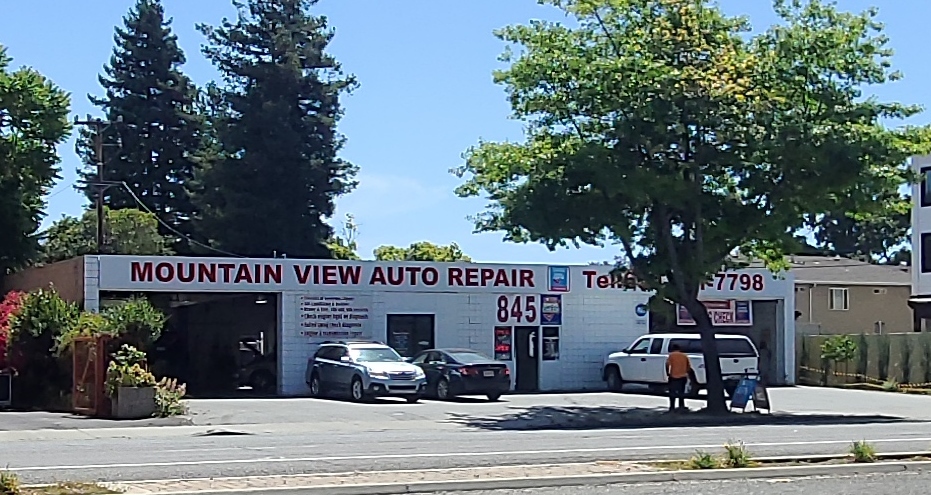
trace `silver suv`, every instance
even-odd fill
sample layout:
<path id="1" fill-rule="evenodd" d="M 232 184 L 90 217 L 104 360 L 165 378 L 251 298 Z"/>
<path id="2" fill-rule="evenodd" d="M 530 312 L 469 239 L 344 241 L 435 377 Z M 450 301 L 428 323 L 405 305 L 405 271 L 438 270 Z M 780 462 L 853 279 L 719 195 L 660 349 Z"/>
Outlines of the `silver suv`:
<path id="1" fill-rule="evenodd" d="M 313 397 L 322 397 L 328 392 L 347 393 L 355 401 L 359 402 L 376 397 L 387 396 L 401 396 L 411 403 L 417 402 L 425 392 L 427 380 L 422 368 L 405 361 L 394 349 L 381 343 L 367 342 L 341 342 L 322 344 L 313 357 L 309 359 L 305 378 Z"/>

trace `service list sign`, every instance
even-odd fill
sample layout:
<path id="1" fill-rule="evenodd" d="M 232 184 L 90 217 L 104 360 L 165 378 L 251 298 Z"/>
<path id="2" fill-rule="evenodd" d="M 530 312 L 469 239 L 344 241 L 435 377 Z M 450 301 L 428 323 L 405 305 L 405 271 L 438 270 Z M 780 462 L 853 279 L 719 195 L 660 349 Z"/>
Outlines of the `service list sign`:
<path id="1" fill-rule="evenodd" d="M 364 295 L 343 296 L 339 295 L 301 295 L 298 299 L 298 320 L 302 336 L 312 339 L 359 339 L 371 337 L 369 322 L 371 318 L 372 297 Z"/>

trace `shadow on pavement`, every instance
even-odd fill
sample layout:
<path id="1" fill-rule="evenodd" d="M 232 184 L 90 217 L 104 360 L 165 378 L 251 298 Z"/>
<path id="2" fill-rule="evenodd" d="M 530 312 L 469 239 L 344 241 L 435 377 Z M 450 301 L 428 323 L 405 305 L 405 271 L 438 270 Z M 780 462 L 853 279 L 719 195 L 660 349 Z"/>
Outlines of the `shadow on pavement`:
<path id="1" fill-rule="evenodd" d="M 780 413 L 731 413 L 723 415 L 712 415 L 699 411 L 669 413 L 665 408 L 578 406 L 536 406 L 525 408 L 513 408 L 513 412 L 498 416 L 478 416 L 465 414 L 451 413 L 446 421 L 473 428 L 493 430 L 573 430 L 672 427 L 778 425 L 841 425 L 908 422 L 923 422 L 915 420 L 891 416 L 871 415 L 806 414 Z"/>

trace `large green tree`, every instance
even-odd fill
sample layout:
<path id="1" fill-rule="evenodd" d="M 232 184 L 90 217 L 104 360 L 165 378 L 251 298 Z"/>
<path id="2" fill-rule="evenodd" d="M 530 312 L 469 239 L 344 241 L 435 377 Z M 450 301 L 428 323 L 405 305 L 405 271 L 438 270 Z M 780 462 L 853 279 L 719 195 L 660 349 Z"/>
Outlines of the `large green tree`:
<path id="1" fill-rule="evenodd" d="M 908 250 L 911 225 L 911 197 L 900 195 L 895 184 L 889 184 L 887 190 L 877 192 L 868 196 L 868 201 L 860 202 L 867 207 L 848 206 L 841 200 L 834 209 L 813 219 L 812 225 L 816 241 L 828 254 L 886 264 L 898 264 Z"/>
<path id="2" fill-rule="evenodd" d="M 131 208 L 115 209 L 105 208 L 105 221 L 108 229 L 108 240 L 107 253 L 125 255 L 167 255 L 174 254 L 171 248 L 173 238 L 160 234 L 158 220 L 154 214 Z M 38 261 L 42 263 L 51 263 L 69 259 L 79 256 L 96 253 L 96 236 L 97 214 L 95 208 L 84 212 L 81 218 L 66 216 L 53 223 L 42 235 L 41 249 Z"/>
<path id="3" fill-rule="evenodd" d="M 224 20 L 220 27 L 198 26 L 210 41 L 204 52 L 222 74 L 225 82 L 211 100 L 215 106 L 213 127 L 220 145 L 216 159 L 203 171 L 198 198 L 203 210 L 203 229 L 216 248 L 247 256 L 268 256 L 275 252 L 298 258 L 331 258 L 327 243 L 333 232 L 324 220 L 334 214 L 334 199 L 354 188 L 356 168 L 337 155 L 345 140 L 335 129 L 342 113 L 339 97 L 356 85 L 353 77 L 344 74 L 339 63 L 326 50 L 334 35 L 325 18 L 310 12 L 317 0 L 250 0 L 235 3 L 240 13 L 235 21 Z"/>
<path id="4" fill-rule="evenodd" d="M 41 74 L 30 68 L 10 70 L 11 59 L 0 45 L 0 277 L 31 260 L 38 250 L 38 232 L 46 204 L 45 198 L 59 176 L 59 157 L 56 147 L 68 137 L 71 130 L 68 119 L 70 97 Z"/>
<path id="5" fill-rule="evenodd" d="M 507 240 L 541 242 L 552 248 L 574 244 L 618 244 L 623 251 L 625 268 L 631 270 L 642 286 L 686 307 L 696 320 L 702 338 L 708 382 L 708 409 L 718 413 L 726 410 L 713 326 L 699 295 L 700 287 L 722 268 L 732 267 L 737 253 L 766 261 L 775 271 L 785 267 L 784 251 L 795 244 L 793 235 L 815 215 L 831 210 L 843 196 L 852 196 L 855 209 L 863 204 L 875 184 L 904 175 L 907 156 L 929 150 L 927 129 L 891 129 L 882 124 L 916 114 L 919 108 L 863 97 L 869 86 L 896 79 L 889 60 L 891 52 L 873 11 L 849 14 L 821 1 L 776 1 L 775 10 L 782 22 L 753 36 L 746 18 L 728 16 L 713 3 L 701 0 L 546 0 L 571 16 L 576 22 L 563 24 L 538 21 L 499 30 L 498 37 L 520 49 L 504 54 L 510 67 L 495 74 L 496 81 L 506 86 L 514 117 L 527 122 L 525 142 L 483 142 L 469 151 L 459 174 L 468 179 L 457 191 L 462 196 L 486 195 L 492 203 L 476 223 L 478 231 L 503 231 Z"/>
<path id="6" fill-rule="evenodd" d="M 470 257 L 464 254 L 460 248 L 455 242 L 448 245 L 439 245 L 424 241 L 412 243 L 409 247 L 402 247 L 386 245 L 380 246 L 374 250 L 375 259 L 381 261 L 431 261 L 442 262 L 471 261 Z"/>
<path id="7" fill-rule="evenodd" d="M 197 88 L 181 70 L 185 57 L 172 30 L 160 0 L 138 0 L 123 20 L 123 27 L 116 28 L 114 37 L 115 45 L 111 58 L 99 80 L 106 93 L 103 97 L 90 97 L 92 103 L 102 109 L 108 120 L 115 123 L 104 130 L 104 181 L 114 182 L 104 193 L 105 203 L 113 209 L 139 208 L 138 199 L 161 219 L 160 232 L 174 238 L 173 244 L 183 251 L 191 249 L 183 237 L 196 237 L 191 223 L 197 214 L 186 185 L 194 177 L 203 126 L 202 118 L 195 112 Z M 98 181 L 92 131 L 84 131 L 78 145 L 78 151 L 86 166 L 81 172 L 80 187 L 92 202 L 96 197 L 96 189 L 88 185 Z"/>

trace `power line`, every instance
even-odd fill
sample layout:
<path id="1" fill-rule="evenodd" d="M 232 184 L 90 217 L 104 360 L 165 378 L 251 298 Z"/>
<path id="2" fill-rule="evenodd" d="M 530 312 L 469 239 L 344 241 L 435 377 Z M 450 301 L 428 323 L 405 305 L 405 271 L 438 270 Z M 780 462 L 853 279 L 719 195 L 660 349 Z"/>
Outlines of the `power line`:
<path id="1" fill-rule="evenodd" d="M 218 249 L 203 243 L 199 242 L 180 232 L 170 225 L 165 222 L 139 198 L 129 185 L 125 182 L 119 182 L 129 193 L 138 205 L 142 207 L 147 212 L 153 215 L 161 225 L 183 239 L 190 243 L 208 250 L 228 256 L 242 258 L 247 258 L 244 256 Z"/>

